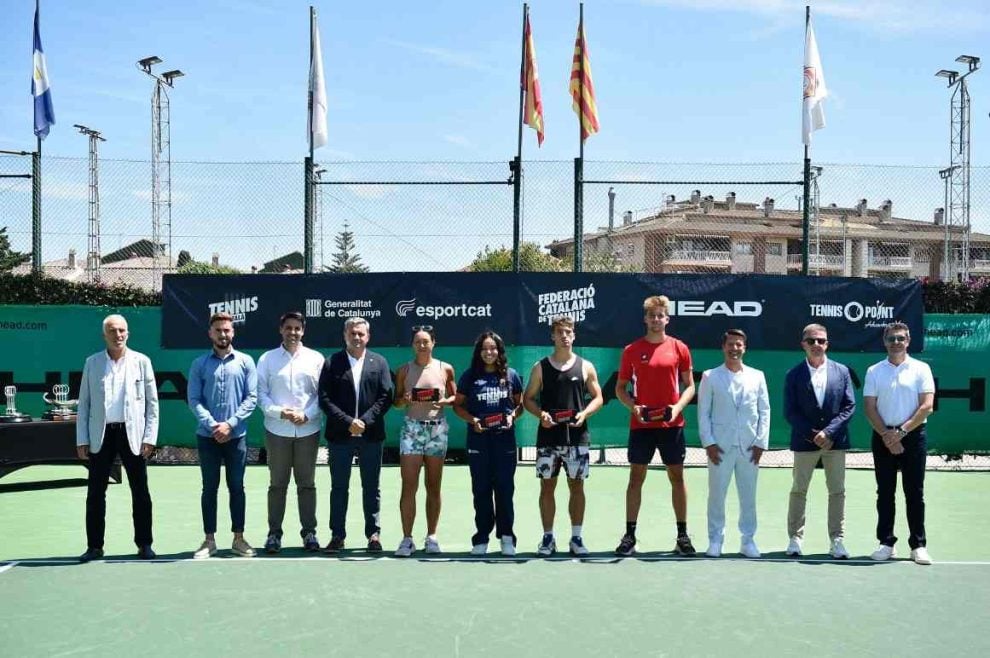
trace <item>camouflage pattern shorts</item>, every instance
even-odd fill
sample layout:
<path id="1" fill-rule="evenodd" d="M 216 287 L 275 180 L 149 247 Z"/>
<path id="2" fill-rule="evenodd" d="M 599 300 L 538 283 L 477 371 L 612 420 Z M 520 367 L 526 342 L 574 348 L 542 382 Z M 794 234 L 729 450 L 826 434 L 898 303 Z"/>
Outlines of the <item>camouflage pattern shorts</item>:
<path id="1" fill-rule="evenodd" d="M 556 446 L 552 447 L 537 448 L 536 464 L 537 478 L 546 479 L 558 477 L 562 466 L 566 469 L 566 476 L 570 479 L 588 479 L 590 472 L 590 450 L 588 446 Z"/>
<path id="2" fill-rule="evenodd" d="M 400 449 L 400 455 L 422 455 L 432 457 L 445 457 L 447 451 L 449 427 L 445 419 L 441 418 L 438 422 L 431 421 L 424 422 L 406 418 L 400 433 L 399 445 Z"/>

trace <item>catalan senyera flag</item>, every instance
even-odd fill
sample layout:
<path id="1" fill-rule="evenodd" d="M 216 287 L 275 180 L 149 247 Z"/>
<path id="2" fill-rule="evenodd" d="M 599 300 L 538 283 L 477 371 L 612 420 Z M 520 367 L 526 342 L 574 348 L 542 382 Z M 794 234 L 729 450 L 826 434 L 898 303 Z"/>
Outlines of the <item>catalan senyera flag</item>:
<path id="1" fill-rule="evenodd" d="M 579 23 L 575 45 L 569 89 L 573 100 L 572 107 L 579 117 L 581 124 L 581 138 L 583 142 L 589 135 L 599 132 L 599 123 L 589 55 L 582 19 Z"/>
<path id="2" fill-rule="evenodd" d="M 537 131 L 538 147 L 544 142 L 544 125 L 543 110 L 536 58 L 535 48 L 530 25 L 528 11 L 524 23 L 524 38 L 525 44 L 524 67 L 521 83 L 524 93 L 525 100 L 524 105 L 523 123 Z"/>

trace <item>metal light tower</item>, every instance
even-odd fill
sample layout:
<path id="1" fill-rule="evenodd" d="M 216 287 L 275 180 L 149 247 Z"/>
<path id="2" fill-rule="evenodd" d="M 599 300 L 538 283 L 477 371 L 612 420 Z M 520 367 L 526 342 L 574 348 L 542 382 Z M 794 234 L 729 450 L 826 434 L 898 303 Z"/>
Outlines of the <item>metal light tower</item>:
<path id="1" fill-rule="evenodd" d="M 138 61 L 137 65 L 143 72 L 155 81 L 151 99 L 151 150 L 152 172 L 152 285 L 155 290 L 160 289 L 162 274 L 162 261 L 164 257 L 167 269 L 172 267 L 171 193 L 170 116 L 170 104 L 167 88 L 173 88 L 175 78 L 185 76 L 181 70 L 167 71 L 160 75 L 152 72 L 152 67 L 163 62 L 158 56 L 150 56 Z"/>
<path id="2" fill-rule="evenodd" d="M 947 172 L 948 199 L 945 214 L 947 242 L 954 231 L 961 234 L 960 254 L 958 270 L 961 280 L 969 280 L 970 206 L 970 116 L 971 106 L 966 77 L 980 68 L 980 57 L 961 55 L 955 61 L 967 65 L 968 70 L 961 74 L 957 71 L 942 69 L 935 76 L 947 79 L 949 88 L 953 90 L 950 101 L 950 167 L 942 172 Z M 951 261 L 946 264 L 947 279 L 952 269 Z M 950 251 L 948 244 L 945 251 Z"/>
<path id="3" fill-rule="evenodd" d="M 100 204 L 98 158 L 98 143 L 105 140 L 99 131 L 79 124 L 74 124 L 80 133 L 88 136 L 89 148 L 89 183 L 88 187 L 89 197 L 88 241 L 86 265 L 87 277 L 90 282 L 96 282 L 100 280 L 101 274 L 100 219 Z"/>

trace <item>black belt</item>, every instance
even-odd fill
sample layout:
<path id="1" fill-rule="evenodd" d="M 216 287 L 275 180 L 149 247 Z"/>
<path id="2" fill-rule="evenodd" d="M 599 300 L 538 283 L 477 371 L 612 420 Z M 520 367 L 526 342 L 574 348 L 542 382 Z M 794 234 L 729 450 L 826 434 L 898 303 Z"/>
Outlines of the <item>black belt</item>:
<path id="1" fill-rule="evenodd" d="M 446 421 L 444 419 L 430 420 L 426 420 L 408 419 L 414 422 L 424 425 L 433 426 L 442 424 Z"/>
<path id="2" fill-rule="evenodd" d="M 126 429 L 125 423 L 121 422 L 110 422 L 105 424 L 105 428 L 109 430 L 119 430 Z"/>

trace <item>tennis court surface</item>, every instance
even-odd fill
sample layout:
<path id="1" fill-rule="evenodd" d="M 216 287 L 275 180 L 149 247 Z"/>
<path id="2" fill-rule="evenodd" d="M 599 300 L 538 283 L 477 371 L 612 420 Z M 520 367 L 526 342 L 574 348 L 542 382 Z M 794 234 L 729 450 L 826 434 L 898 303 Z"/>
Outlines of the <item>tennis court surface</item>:
<path id="1" fill-rule="evenodd" d="M 580 562 L 561 554 L 547 561 L 533 555 L 540 535 L 536 480 L 528 463 L 517 471 L 516 513 L 520 555 L 501 559 L 494 540 L 487 560 L 469 556 L 473 520 L 467 467 L 447 467 L 444 476 L 444 503 L 439 535 L 444 555 L 401 560 L 390 557 L 399 540 L 397 468 L 385 468 L 382 479 L 384 557 L 371 558 L 362 549 L 359 477 L 353 477 L 347 549 L 340 558 L 304 553 L 295 540 L 296 517 L 291 489 L 284 551 L 276 558 L 230 559 L 190 560 L 201 539 L 198 466 L 153 467 L 149 474 L 155 509 L 156 562 L 137 562 L 131 538 L 129 491 L 125 485 L 112 485 L 108 493 L 107 560 L 81 565 L 73 559 L 84 550 L 85 471 L 80 467 L 36 467 L 20 471 L 0 481 L 0 656 L 400 655 L 419 656 L 580 656 L 588 655 L 787 656 L 990 655 L 986 623 L 990 606 L 990 472 L 928 472 L 926 482 L 929 547 L 936 564 L 925 568 L 903 560 L 876 564 L 866 557 L 875 548 L 873 472 L 856 470 L 847 473 L 847 545 L 854 559 L 836 563 L 827 557 L 824 477 L 817 473 L 810 494 L 804 560 L 783 556 L 790 469 L 762 469 L 759 486 L 760 561 L 736 557 L 734 493 L 730 493 L 725 558 L 676 559 L 672 553 L 674 527 L 665 472 L 652 469 L 644 490 L 637 558 L 615 559 L 611 553 L 624 528 L 625 468 L 593 467 L 583 534 L 593 556 Z M 248 467 L 248 540 L 258 548 L 265 536 L 267 470 Z M 688 469 L 689 530 L 700 552 L 706 547 L 704 503 L 707 490 L 705 469 Z M 328 542 L 329 475 L 325 466 L 318 472 L 320 540 Z M 557 538 L 567 540 L 566 487 L 558 487 Z M 224 494 L 221 489 L 219 546 L 229 547 Z M 421 545 L 425 527 L 422 492 L 415 540 Z M 902 503 L 899 498 L 897 532 L 907 536 Z M 904 540 L 897 545 L 903 557 L 909 551 Z"/>

